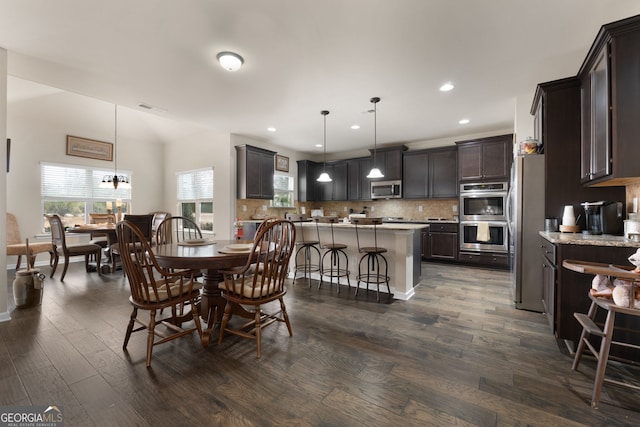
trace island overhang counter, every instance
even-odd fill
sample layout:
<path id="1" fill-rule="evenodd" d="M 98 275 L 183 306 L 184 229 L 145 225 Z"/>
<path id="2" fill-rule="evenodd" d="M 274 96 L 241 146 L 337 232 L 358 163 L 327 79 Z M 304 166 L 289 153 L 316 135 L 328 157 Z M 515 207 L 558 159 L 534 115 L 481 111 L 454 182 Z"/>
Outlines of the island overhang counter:
<path id="1" fill-rule="evenodd" d="M 377 245 L 388 250 L 384 255 L 387 259 L 391 291 L 395 299 L 408 300 L 414 295 L 414 288 L 420 282 L 421 254 L 421 232 L 424 228 L 428 228 L 428 224 L 402 223 L 386 223 L 377 226 Z M 362 255 L 358 250 L 355 224 L 340 222 L 333 225 L 335 242 L 344 244 L 348 246 L 346 250 L 349 264 L 349 281 L 351 286 L 357 286 L 356 278 L 358 271 L 358 264 Z M 324 223 L 318 224 L 314 221 L 296 222 L 296 241 L 301 242 L 304 235 L 304 241 L 318 240 L 318 233 L 321 246 L 331 242 L 331 225 Z M 374 246 L 374 225 L 358 225 L 358 232 L 361 246 Z M 293 278 L 295 261 L 292 256 L 290 272 Z M 311 278 L 320 280 L 319 272 L 311 272 Z M 347 285 L 347 277 L 341 277 L 339 281 L 340 285 Z M 381 284 L 381 292 L 386 292 L 386 287 Z M 361 282 L 359 287 L 366 288 L 366 284 Z M 322 281 L 328 281 L 327 277 Z"/>

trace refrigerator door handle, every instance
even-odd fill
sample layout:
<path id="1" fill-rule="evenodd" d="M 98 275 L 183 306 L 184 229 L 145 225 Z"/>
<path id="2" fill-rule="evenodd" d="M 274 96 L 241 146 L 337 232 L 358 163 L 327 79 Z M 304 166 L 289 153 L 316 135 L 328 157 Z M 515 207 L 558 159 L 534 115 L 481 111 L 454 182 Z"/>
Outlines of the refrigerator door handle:
<path id="1" fill-rule="evenodd" d="M 514 218 L 513 219 L 512 204 L 512 199 L 513 187 L 510 185 L 507 195 L 506 204 L 506 215 L 508 230 L 510 235 L 513 235 L 513 227 L 512 222 Z"/>

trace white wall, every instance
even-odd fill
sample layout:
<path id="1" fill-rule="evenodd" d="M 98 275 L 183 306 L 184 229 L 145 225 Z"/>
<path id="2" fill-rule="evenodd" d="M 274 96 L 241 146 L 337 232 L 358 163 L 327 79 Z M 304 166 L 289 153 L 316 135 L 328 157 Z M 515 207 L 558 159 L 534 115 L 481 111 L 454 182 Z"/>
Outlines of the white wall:
<path id="1" fill-rule="evenodd" d="M 184 171 L 213 167 L 214 173 L 214 231 L 216 239 L 231 239 L 233 216 L 232 212 L 235 208 L 235 162 L 230 160 L 234 150 L 230 142 L 230 134 L 212 131 L 203 131 L 165 146 L 164 184 L 166 200 L 165 209 L 174 214 L 178 214 L 176 192 L 176 173 Z"/>

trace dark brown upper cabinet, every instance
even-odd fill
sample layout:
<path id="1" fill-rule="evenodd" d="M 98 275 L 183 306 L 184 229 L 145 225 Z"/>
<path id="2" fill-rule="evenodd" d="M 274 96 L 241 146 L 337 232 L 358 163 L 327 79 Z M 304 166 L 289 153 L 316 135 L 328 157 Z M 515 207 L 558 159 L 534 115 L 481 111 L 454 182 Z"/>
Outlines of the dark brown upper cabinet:
<path id="1" fill-rule="evenodd" d="M 581 83 L 581 181 L 587 185 L 610 186 L 619 186 L 640 180 L 640 171 L 637 165 L 640 154 L 640 119 L 640 20 L 639 15 L 602 26 L 578 73 Z"/>
<path id="2" fill-rule="evenodd" d="M 273 199 L 274 195 L 273 179 L 275 167 L 274 160 L 275 152 L 248 145 L 236 146 L 237 160 L 237 197 L 241 199 Z"/>
<path id="3" fill-rule="evenodd" d="M 513 145 L 513 134 L 503 135 L 456 142 L 458 149 L 458 176 L 460 182 L 476 181 L 478 182 L 501 181 L 508 181 L 510 177 L 510 169 L 512 161 Z"/>

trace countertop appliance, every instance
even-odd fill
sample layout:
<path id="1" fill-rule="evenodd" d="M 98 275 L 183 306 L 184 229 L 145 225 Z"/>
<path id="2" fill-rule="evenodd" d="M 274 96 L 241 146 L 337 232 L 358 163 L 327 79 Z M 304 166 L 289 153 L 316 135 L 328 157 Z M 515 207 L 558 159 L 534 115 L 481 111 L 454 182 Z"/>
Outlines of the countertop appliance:
<path id="1" fill-rule="evenodd" d="M 545 214 L 544 155 L 525 155 L 516 157 L 512 166 L 511 177 L 511 185 L 508 200 L 507 216 L 510 235 L 510 248 L 512 252 L 512 265 L 515 308 L 520 309 L 543 312 L 543 285 L 542 270 L 540 260 L 540 240 L 539 231 L 544 230 Z"/>
<path id="2" fill-rule="evenodd" d="M 392 180 L 388 181 L 371 181 L 371 199 L 381 199 L 400 198 L 402 197 L 402 193 L 401 189 L 402 185 L 400 180 Z"/>
<path id="3" fill-rule="evenodd" d="M 587 202 L 581 203 L 585 212 L 586 228 L 582 234 L 598 235 L 602 234 L 615 235 L 622 235 L 624 230 L 623 225 L 623 202 L 599 201 L 597 202 Z"/>

